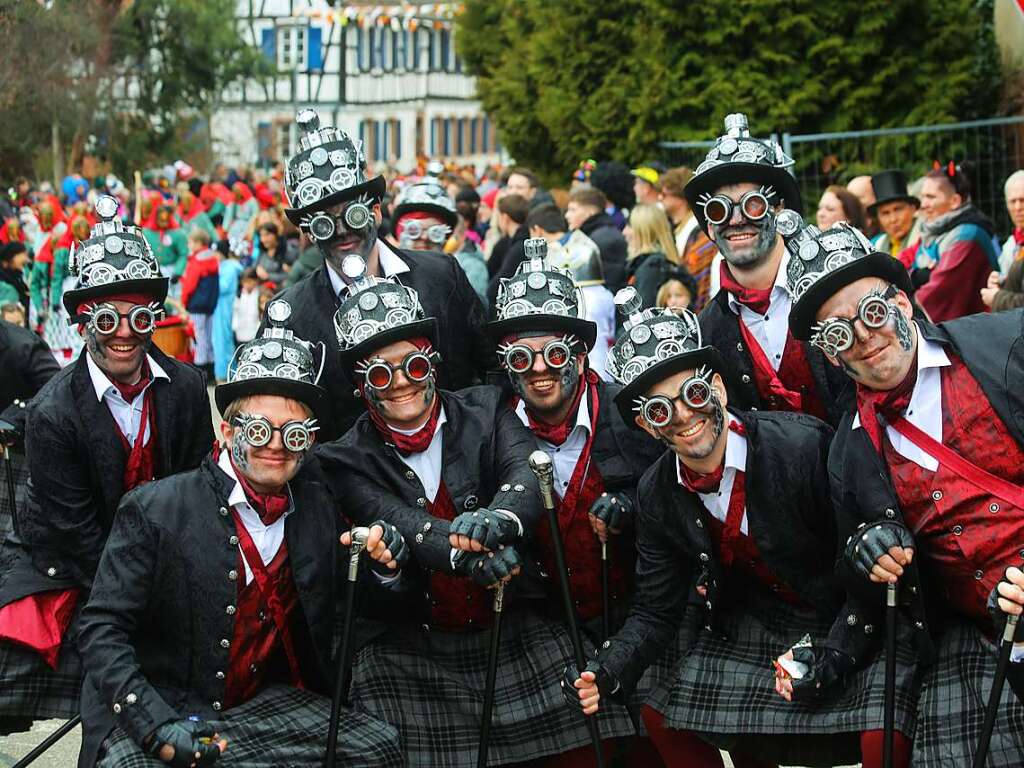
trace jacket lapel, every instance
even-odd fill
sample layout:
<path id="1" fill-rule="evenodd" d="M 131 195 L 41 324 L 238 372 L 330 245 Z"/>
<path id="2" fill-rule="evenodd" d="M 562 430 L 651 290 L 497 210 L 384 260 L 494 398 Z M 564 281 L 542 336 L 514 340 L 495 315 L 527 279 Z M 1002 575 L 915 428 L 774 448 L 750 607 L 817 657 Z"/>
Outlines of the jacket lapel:
<path id="1" fill-rule="evenodd" d="M 159 470 L 158 477 L 163 477 L 171 474 L 171 468 L 177 465 L 173 460 L 176 444 L 172 437 L 180 433 L 175 424 L 175 409 L 173 405 L 173 379 L 167 380 L 157 378 L 151 385 L 154 391 L 153 397 L 154 419 L 158 443 L 158 453 L 157 457 Z M 169 376 L 173 376 L 173 371 L 167 359 L 158 353 L 153 357 Z"/>
<path id="2" fill-rule="evenodd" d="M 118 427 L 105 403 L 97 398 L 92 383 L 86 361 L 87 350 L 83 349 L 72 375 L 72 386 L 79 417 L 85 429 L 85 441 L 90 447 L 90 455 L 94 476 L 94 482 L 98 484 L 103 496 L 103 507 L 112 513 L 123 494 L 123 488 L 126 458 Z"/>

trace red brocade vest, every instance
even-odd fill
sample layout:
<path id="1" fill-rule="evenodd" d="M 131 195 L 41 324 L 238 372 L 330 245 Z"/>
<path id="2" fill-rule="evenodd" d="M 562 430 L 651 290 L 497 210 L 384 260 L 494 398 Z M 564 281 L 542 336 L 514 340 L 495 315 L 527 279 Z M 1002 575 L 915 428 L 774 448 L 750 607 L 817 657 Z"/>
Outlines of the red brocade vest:
<path id="1" fill-rule="evenodd" d="M 911 528 L 920 552 L 937 572 L 947 599 L 961 613 L 990 626 L 985 606 L 988 596 L 1009 565 L 1021 566 L 1024 555 L 1024 510 L 986 492 L 941 463 L 934 473 L 898 454 L 886 438 L 883 450 L 907 525 Z M 974 465 L 1018 485 L 1024 484 L 1024 453 L 993 410 L 983 390 L 960 359 L 948 353 L 951 365 L 941 370 L 943 444 Z"/>
<path id="2" fill-rule="evenodd" d="M 440 572 L 432 572 L 430 579 L 431 605 L 430 621 L 433 626 L 444 631 L 459 632 L 486 629 L 491 625 L 493 618 L 493 591 L 477 585 L 470 577 L 462 575 L 451 575 Z M 443 480 L 434 499 L 427 507 L 432 516 L 451 522 L 455 517 L 454 504 Z"/>
<path id="3" fill-rule="evenodd" d="M 234 627 L 225 685 L 225 708 L 231 708 L 249 700 L 265 687 L 273 683 L 283 683 L 300 688 L 304 687 L 298 669 L 289 664 L 286 645 L 293 643 L 292 628 L 296 626 L 298 599 L 291 566 L 288 560 L 287 542 L 283 541 L 272 561 L 264 566 L 285 618 L 287 641 L 282 635 L 254 577 L 247 585 L 240 577 Z M 244 574 L 244 565 L 239 554 L 239 574 Z"/>

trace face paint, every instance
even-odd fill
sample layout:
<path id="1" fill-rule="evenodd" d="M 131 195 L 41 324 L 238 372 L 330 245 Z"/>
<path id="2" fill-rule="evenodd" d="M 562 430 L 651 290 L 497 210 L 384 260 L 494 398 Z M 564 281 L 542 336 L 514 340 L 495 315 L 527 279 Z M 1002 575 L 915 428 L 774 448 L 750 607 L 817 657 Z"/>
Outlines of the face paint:
<path id="1" fill-rule="evenodd" d="M 911 351 L 913 344 L 912 332 L 909 324 L 902 312 L 895 306 L 891 306 L 890 311 L 893 316 L 894 320 L 896 334 L 901 347 L 905 351 Z"/>
<path id="2" fill-rule="evenodd" d="M 89 352 L 93 357 L 94 361 L 98 362 L 104 360 L 106 356 L 103 345 L 99 343 L 97 336 L 97 331 L 88 324 L 85 330 L 85 339 L 87 348 Z"/>
<path id="3" fill-rule="evenodd" d="M 357 230 L 346 228 L 343 212 L 335 220 L 336 231 L 335 236 L 327 240 L 317 241 L 317 245 L 327 262 L 339 275 L 343 275 L 342 263 L 348 255 L 360 255 L 365 262 L 369 263 L 369 257 L 377 243 L 377 228 L 374 216 L 370 216 L 365 226 Z M 353 248 L 342 249 L 335 247 L 353 234 L 357 235 L 360 239 L 358 244 Z"/>
<path id="4" fill-rule="evenodd" d="M 563 402 L 567 402 L 572 400 L 576 393 L 580 378 L 579 371 L 576 358 L 574 356 L 567 365 L 562 369 L 560 377 L 561 388 L 563 397 Z"/>
<path id="5" fill-rule="evenodd" d="M 236 467 L 241 471 L 247 474 L 252 470 L 248 459 L 249 447 L 240 430 L 236 429 L 233 433 L 231 448 L 231 457 Z"/>
<path id="6" fill-rule="evenodd" d="M 739 267 L 752 267 L 764 261 L 772 250 L 776 242 L 777 230 L 776 215 L 770 211 L 760 222 L 752 222 L 745 219 L 741 224 L 733 226 L 728 223 L 711 226 L 715 236 L 715 242 L 724 259 L 731 265 Z M 754 245 L 747 251 L 740 253 L 734 252 L 726 236 L 734 230 L 752 228 L 757 230 L 757 239 Z"/>
<path id="7" fill-rule="evenodd" d="M 436 392 L 436 387 L 435 378 L 432 374 L 426 384 L 423 394 L 424 404 L 429 405 L 432 401 Z"/>

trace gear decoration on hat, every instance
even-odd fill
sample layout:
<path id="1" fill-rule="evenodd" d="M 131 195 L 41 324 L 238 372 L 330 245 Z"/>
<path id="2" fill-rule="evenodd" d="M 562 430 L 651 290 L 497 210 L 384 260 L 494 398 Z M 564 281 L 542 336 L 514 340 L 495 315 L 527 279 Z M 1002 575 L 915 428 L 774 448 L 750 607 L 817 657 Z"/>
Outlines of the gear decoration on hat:
<path id="1" fill-rule="evenodd" d="M 796 212 L 785 210 L 778 215 L 778 230 L 782 235 L 790 255 L 786 275 L 788 288 L 794 301 L 799 301 L 814 284 L 826 275 L 874 251 L 870 241 L 858 230 L 843 221 L 823 233 L 815 226 L 805 224 Z"/>
<path id="2" fill-rule="evenodd" d="M 72 243 L 69 255 L 69 274 L 76 279 L 74 288 L 65 292 L 62 300 L 73 323 L 79 303 L 119 293 L 146 293 L 161 305 L 167 293 L 167 279 L 162 276 L 158 263 L 148 242 L 138 228 L 125 225 L 118 215 L 119 201 L 111 196 L 103 195 L 97 199 L 94 207 L 99 221 L 91 228 L 90 236 L 85 240 Z"/>
<path id="3" fill-rule="evenodd" d="M 268 304 L 265 312 L 266 326 L 259 337 L 237 347 L 228 365 L 226 384 L 217 385 L 215 392 L 216 402 L 222 413 L 235 398 L 256 394 L 279 395 L 299 400 L 311 408 L 319 420 L 325 418 L 327 407 L 326 391 L 319 386 L 326 358 L 326 348 L 322 343 L 315 345 L 296 336 L 289 325 L 293 310 L 285 299 L 275 299 Z M 315 354 L 319 346 L 319 362 Z"/>
<path id="4" fill-rule="evenodd" d="M 770 189 L 769 201 L 773 206 L 784 200 L 786 208 L 800 211 L 802 207 L 799 189 L 792 171 L 794 161 L 774 138 L 760 139 L 750 136 L 747 117 L 742 113 L 728 114 L 724 120 L 725 134 L 717 138 L 714 145 L 683 190 L 702 228 L 707 232 L 707 223 L 700 205 L 701 198 L 707 199 L 723 186 L 745 182 L 754 183 Z"/>
<path id="5" fill-rule="evenodd" d="M 495 306 L 495 313 L 498 320 L 507 320 L 528 315 L 554 315 L 582 320 L 585 316 L 585 306 L 582 292 L 576 284 L 569 270 L 550 264 L 547 258 L 547 242 L 542 238 L 530 238 L 523 243 L 526 258 L 519 266 L 513 277 L 500 279 Z"/>
<path id="6" fill-rule="evenodd" d="M 290 219 L 301 226 L 310 226 L 311 212 L 354 198 L 365 198 L 362 202 L 379 202 L 384 192 L 384 177 L 367 178 L 365 157 L 361 141 L 353 139 L 342 130 L 332 127 L 321 127 L 317 111 L 308 108 L 298 111 L 296 118 L 301 134 L 298 144 L 298 151 L 288 162 L 285 172 L 285 186 L 288 200 L 293 208 L 285 210 Z"/>
<path id="7" fill-rule="evenodd" d="M 455 227 L 458 221 L 458 213 L 454 202 L 437 179 L 433 177 L 425 177 L 414 183 L 406 185 L 396 199 L 392 214 L 393 221 L 397 223 L 404 214 L 417 211 L 435 214 L 451 228 Z"/>

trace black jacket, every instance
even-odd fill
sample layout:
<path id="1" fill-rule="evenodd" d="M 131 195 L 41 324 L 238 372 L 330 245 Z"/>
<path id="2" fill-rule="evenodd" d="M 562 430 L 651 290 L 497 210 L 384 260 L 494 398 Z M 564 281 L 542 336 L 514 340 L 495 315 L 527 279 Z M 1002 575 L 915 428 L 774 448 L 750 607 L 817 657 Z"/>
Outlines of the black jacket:
<path id="1" fill-rule="evenodd" d="M 61 368 L 44 341 L 37 335 L 26 329 L 0 319 L 0 370 L 3 374 L 0 378 L 0 413 L 0 419 L 13 423 L 24 433 L 25 407 L 27 403 Z"/>
<path id="2" fill-rule="evenodd" d="M 961 358 L 988 398 L 995 412 L 1018 444 L 1024 447 L 1024 393 L 1020 384 L 1024 381 L 1024 309 L 992 314 L 976 314 L 937 325 L 918 321 L 918 327 L 925 339 L 942 345 Z M 842 547 L 860 524 L 889 519 L 903 522 L 903 516 L 886 460 L 875 450 L 864 428 L 852 429 L 853 414 L 848 414 L 837 428 L 828 463 L 833 500 L 837 515 L 838 545 Z M 851 623 L 862 624 L 872 622 L 883 604 L 881 588 L 849 570 L 841 561 L 838 570 L 846 582 L 850 595 L 847 610 Z M 922 557 L 914 561 L 921 573 L 922 586 L 910 595 L 910 608 L 918 630 L 917 640 L 922 650 L 930 647 L 925 614 L 941 611 L 941 590 L 929 588 L 927 571 Z"/>
<path id="3" fill-rule="evenodd" d="M 36 592 L 80 587 L 88 591 L 122 495 L 126 455 L 116 424 L 106 404 L 96 398 L 86 362 L 85 349 L 76 362 L 55 375 L 29 404 L 26 437 L 26 451 L 31 475 L 27 504 L 18 514 L 18 536 L 8 538 L 3 546 L 15 548 L 13 568 L 0 576 L 0 606 Z M 156 454 L 156 477 L 163 477 L 197 467 L 214 442 L 209 401 L 203 375 L 191 365 L 172 360 L 154 347 L 149 353 L 169 376 L 169 381 L 157 378 L 153 384 L 157 439 Z"/>
<path id="4" fill-rule="evenodd" d="M 407 618 L 421 623 L 429 613 L 429 571 L 452 574 L 449 522 L 430 515 L 421 482 L 396 451 L 384 443 L 367 415 L 362 415 L 351 430 L 339 440 L 318 446 L 316 453 L 336 496 L 348 503 L 342 510 L 361 526 L 380 518 L 396 526 L 411 548 L 412 560 L 402 575 L 416 585 L 408 591 L 419 598 L 426 597 Z M 444 409 L 442 478 L 458 514 L 481 507 L 505 509 L 517 515 L 527 536 L 542 520 L 543 510 L 537 482 L 527 462 L 535 446 L 532 434 L 505 405 L 500 389 L 484 385 L 453 393 L 439 390 Z M 521 594 L 540 588 L 536 580 L 517 577 L 511 584 Z"/>
<path id="5" fill-rule="evenodd" d="M 454 257 L 432 252 L 415 252 L 392 248 L 410 268 L 409 272 L 397 276 L 399 282 L 416 290 L 426 316 L 436 318 L 438 325 L 438 348 L 443 360 L 440 369 L 440 386 L 455 390 L 479 383 L 487 370 L 497 364 L 493 345 L 485 331 L 486 317 L 481 303 Z M 326 346 L 327 356 L 320 384 L 329 392 L 333 414 L 330 423 L 321 423 L 318 439 L 325 442 L 341 436 L 365 410 L 363 402 L 355 393 L 355 386 L 348 372 L 342 369 L 338 352 L 338 342 L 333 322 L 334 314 L 340 304 L 324 265 L 302 280 L 278 294 L 292 305 L 291 326 L 297 336 L 313 343 L 323 342 Z"/>
<path id="6" fill-rule="evenodd" d="M 740 318 L 729 308 L 727 291 L 721 289 L 703 308 L 699 316 L 704 341 L 719 350 L 727 365 L 724 377 L 730 406 L 745 410 L 769 410 L 770 404 L 763 402 L 757 390 L 752 359 L 743 340 L 739 326 Z M 810 369 L 828 416 L 828 422 L 833 426 L 837 425 L 845 413 L 852 412 L 855 407 L 855 389 L 852 381 L 841 368 L 831 365 L 821 351 L 801 340 Z"/>
<path id="7" fill-rule="evenodd" d="M 833 617 L 842 603 L 842 590 L 833 573 L 835 534 L 825 463 L 833 430 L 816 418 L 802 414 L 775 412 L 736 413 L 747 430 L 746 500 L 749 529 L 768 568 L 823 616 Z M 698 496 L 678 484 L 675 454 L 668 450 L 640 481 L 637 545 L 638 552 L 633 603 L 624 626 L 600 652 L 600 660 L 628 693 L 673 638 L 687 605 L 689 592 L 698 577 L 707 584 L 705 625 L 709 631 L 716 626 L 724 572 L 709 534 L 709 514 Z M 849 644 L 844 637 L 850 630 L 841 616 L 833 626 L 828 645 L 844 650 Z"/>
<path id="8" fill-rule="evenodd" d="M 596 243 L 600 251 L 606 288 L 613 293 L 625 285 L 626 275 L 626 264 L 628 248 L 625 238 L 610 216 L 602 212 L 590 217 L 578 228 Z"/>
<path id="9" fill-rule="evenodd" d="M 82 711 L 85 735 L 79 766 L 93 766 L 102 740 L 119 724 L 138 743 L 161 724 L 196 714 L 205 719 L 216 717 L 224 698 L 230 651 L 221 641 L 233 639 L 235 606 L 241 581 L 235 523 L 227 502 L 234 484 L 209 455 L 199 468 L 144 485 L 124 497 L 98 569 L 90 599 L 82 613 L 79 646 L 87 676 L 83 691 Z M 310 462 L 289 483 L 295 509 L 285 520 L 285 540 L 300 604 L 301 636 L 313 643 L 299 646 L 304 681 L 316 691 L 329 691 L 332 627 L 336 599 L 340 599 L 337 562 L 341 521 L 314 462 Z M 134 693 L 134 704 L 125 700 Z"/>

